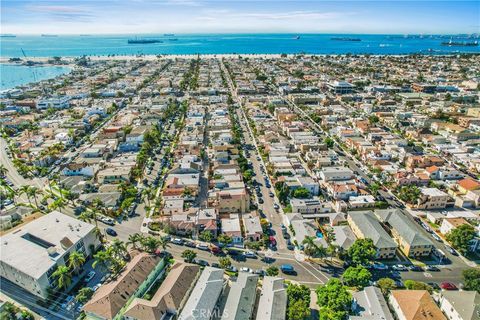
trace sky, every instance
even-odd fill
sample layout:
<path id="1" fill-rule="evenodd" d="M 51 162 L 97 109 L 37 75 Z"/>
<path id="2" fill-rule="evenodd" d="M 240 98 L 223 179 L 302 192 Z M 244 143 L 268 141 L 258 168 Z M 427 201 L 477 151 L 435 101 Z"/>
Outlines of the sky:
<path id="1" fill-rule="evenodd" d="M 137 34 L 160 33 L 316 33 L 430 34 L 480 33 L 480 1 L 435 1 L 431 0 L 423 1 L 406 0 L 400 1 L 360 1 L 282 0 L 123 0 L 1 0 L 1 33 L 26 34 L 52 33 L 57 34 Z"/>

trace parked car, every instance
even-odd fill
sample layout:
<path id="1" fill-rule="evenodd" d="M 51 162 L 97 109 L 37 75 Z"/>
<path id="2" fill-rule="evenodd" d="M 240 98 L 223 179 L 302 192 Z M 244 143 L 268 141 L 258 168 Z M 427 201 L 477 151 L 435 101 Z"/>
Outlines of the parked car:
<path id="1" fill-rule="evenodd" d="M 289 264 L 282 264 L 280 268 L 283 273 L 288 274 L 294 274 L 295 272 L 295 270 L 293 266 Z"/>
<path id="2" fill-rule="evenodd" d="M 243 267 L 239 270 L 243 272 L 251 273 L 253 271 L 249 268 L 247 267 Z"/>
<path id="3" fill-rule="evenodd" d="M 193 261 L 195 262 L 193 263 L 195 263 L 202 266 L 209 266 L 209 263 L 206 261 L 201 259 L 197 259 Z"/>
<path id="4" fill-rule="evenodd" d="M 259 198 L 258 201 L 261 205 L 262 204 L 264 203 L 264 200 L 261 198 Z"/>
<path id="5" fill-rule="evenodd" d="M 393 265 L 392 268 L 393 270 L 398 271 L 408 271 L 408 269 L 405 265 L 397 264 L 398 265 Z"/>
<path id="6" fill-rule="evenodd" d="M 435 290 L 439 290 L 441 289 L 439 285 L 437 283 L 433 282 L 428 282 L 427 284 Z"/>
<path id="7" fill-rule="evenodd" d="M 254 272 L 254 274 L 261 275 L 259 276 L 264 276 L 266 273 L 264 270 L 260 269 L 256 269 Z"/>
<path id="8" fill-rule="evenodd" d="M 423 271 L 423 268 L 419 266 L 413 265 L 409 267 L 409 270 L 416 272 L 420 272 Z"/>
<path id="9" fill-rule="evenodd" d="M 205 244 L 198 244 L 197 243 L 196 248 L 200 250 L 207 251 L 209 250 L 209 246 Z"/>
<path id="10" fill-rule="evenodd" d="M 88 282 L 93 279 L 96 274 L 95 271 L 90 271 L 85 278 L 85 281 Z"/>
<path id="11" fill-rule="evenodd" d="M 436 241 L 442 242 L 442 240 L 437 234 L 433 233 L 432 236 Z"/>
<path id="12" fill-rule="evenodd" d="M 277 205 L 275 202 L 273 206 L 275 210 L 278 210 L 280 208 L 278 204 Z"/>
<path id="13" fill-rule="evenodd" d="M 431 265 L 427 265 L 425 268 L 426 271 L 440 271 L 440 269 L 436 266 Z"/>
<path id="14" fill-rule="evenodd" d="M 226 270 L 232 272 L 236 272 L 234 273 L 238 272 L 238 270 L 235 266 L 231 266 L 227 268 L 226 269 Z"/>
<path id="15" fill-rule="evenodd" d="M 443 282 L 440 284 L 440 288 L 444 290 L 456 290 L 458 289 L 453 283 L 449 282 Z"/>
<path id="16" fill-rule="evenodd" d="M 256 258 L 256 257 L 255 253 L 251 251 L 248 251 L 244 253 L 245 257 L 250 258 Z"/>
<path id="17" fill-rule="evenodd" d="M 376 270 L 388 270 L 388 266 L 384 264 L 379 262 L 375 262 L 373 265 L 373 268 Z"/>
<path id="18" fill-rule="evenodd" d="M 174 244 L 181 245 L 185 244 L 184 243 L 184 240 L 179 238 L 174 238 L 174 240 L 173 238 L 171 242 Z"/>
<path id="19" fill-rule="evenodd" d="M 452 255 L 457 256 L 458 256 L 458 252 L 453 248 L 449 246 L 446 246 L 447 249 Z"/>
<path id="20" fill-rule="evenodd" d="M 191 248 L 195 248 L 196 246 L 197 245 L 193 242 L 189 241 L 186 241 L 184 245 Z"/>
<path id="21" fill-rule="evenodd" d="M 112 236 L 116 236 L 118 235 L 116 231 L 114 229 L 110 228 L 106 228 L 105 230 L 108 235 Z"/>

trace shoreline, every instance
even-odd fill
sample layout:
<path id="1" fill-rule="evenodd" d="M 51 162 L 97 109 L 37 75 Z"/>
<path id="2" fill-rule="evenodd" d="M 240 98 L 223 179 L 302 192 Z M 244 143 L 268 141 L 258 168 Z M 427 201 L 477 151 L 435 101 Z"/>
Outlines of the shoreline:
<path id="1" fill-rule="evenodd" d="M 139 55 L 109 55 L 86 55 L 86 57 L 93 61 L 114 60 L 144 60 L 151 61 L 160 59 L 175 59 L 177 58 L 190 59 L 199 57 L 205 59 L 228 58 L 246 57 L 257 58 L 278 58 L 285 57 L 285 54 L 274 53 L 270 54 L 266 53 L 236 53 L 234 54 L 159 54 Z M 357 54 L 322 54 L 308 53 L 286 54 L 286 58 L 290 58 L 301 55 L 308 56 L 317 56 L 321 57 L 328 56 L 370 56 L 374 57 L 393 56 L 398 56 L 398 57 L 415 55 L 428 56 L 432 55 L 437 56 L 468 55 L 480 55 L 480 52 L 453 52 L 451 53 L 441 53 L 437 54 L 433 53 L 422 53 L 400 54 L 371 54 L 367 53 Z M 63 65 L 47 63 L 54 57 L 37 57 L 19 58 L 23 61 L 30 61 L 42 63 L 45 65 L 54 66 L 61 66 Z M 20 62 L 13 62 L 9 60 L 13 57 L 0 57 L 0 64 L 24 65 Z M 75 59 L 82 57 L 83 56 L 61 56 L 61 59 L 69 64 L 73 63 Z"/>

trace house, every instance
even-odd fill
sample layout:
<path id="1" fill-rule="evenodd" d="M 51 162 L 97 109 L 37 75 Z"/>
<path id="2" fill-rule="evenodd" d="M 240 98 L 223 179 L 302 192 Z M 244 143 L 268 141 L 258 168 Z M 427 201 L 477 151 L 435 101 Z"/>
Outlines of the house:
<path id="1" fill-rule="evenodd" d="M 283 279 L 269 276 L 265 276 L 263 280 L 261 294 L 259 299 L 258 308 L 256 316 L 256 320 L 286 320 L 287 295 Z"/>
<path id="2" fill-rule="evenodd" d="M 415 206 L 420 209 L 442 209 L 446 207 L 447 203 L 450 199 L 450 196 L 446 193 L 436 188 L 429 188 L 425 187 L 420 189 L 420 195 Z"/>
<path id="3" fill-rule="evenodd" d="M 128 166 L 123 167 L 119 166 L 117 167 L 108 167 L 104 169 L 98 171 L 97 176 L 97 181 L 99 184 L 103 184 L 116 183 L 125 182 L 129 181 L 131 168 Z"/>
<path id="4" fill-rule="evenodd" d="M 45 299 L 49 296 L 49 290 L 56 286 L 56 281 L 51 274 L 59 267 L 67 264 L 70 253 L 74 251 L 82 252 L 87 258 L 93 254 L 93 249 L 101 244 L 94 232 L 95 226 L 78 220 L 57 211 L 53 211 L 36 219 L 16 230 L 2 236 L 0 262 L 0 276 L 19 286 L 35 296 Z"/>
<path id="5" fill-rule="evenodd" d="M 211 319 L 217 305 L 217 302 L 224 288 L 224 281 L 223 279 L 224 271 L 225 270 L 211 267 L 205 267 L 189 297 L 177 319 L 180 320 L 207 320 Z"/>
<path id="6" fill-rule="evenodd" d="M 455 320 L 478 320 L 480 317 L 480 293 L 473 291 L 442 291 L 439 303 L 440 305 L 440 309 L 444 312 L 448 319 Z"/>
<path id="7" fill-rule="evenodd" d="M 426 237 L 422 233 L 419 229 L 418 225 L 413 223 L 401 211 L 394 209 L 387 209 L 385 210 L 375 210 L 375 214 L 390 230 L 393 237 L 396 241 L 401 251 L 406 255 L 410 257 L 429 256 L 434 247 L 433 243 Z"/>
<path id="8" fill-rule="evenodd" d="M 201 266 L 183 263 L 176 263 L 171 269 L 159 288 L 150 300 L 139 298 L 135 298 L 127 308 L 124 315 L 125 319 L 132 320 L 160 320 L 169 315 L 176 315 L 181 309 L 194 285 L 200 270 Z"/>
<path id="9" fill-rule="evenodd" d="M 353 301 L 352 310 L 355 315 L 349 316 L 349 320 L 394 320 L 387 303 L 381 291 L 378 287 L 368 286 L 361 291 L 353 292 Z"/>
<path id="10" fill-rule="evenodd" d="M 353 179 L 354 175 L 353 171 L 348 168 L 344 167 L 325 167 L 320 170 L 319 177 L 322 180 L 326 182 L 331 181 L 340 181 L 349 180 Z"/>
<path id="11" fill-rule="evenodd" d="M 464 178 L 466 179 L 459 180 L 457 183 L 457 187 L 460 193 L 465 194 L 470 191 L 480 190 L 480 182 L 477 181 L 470 178 Z"/>
<path id="12" fill-rule="evenodd" d="M 321 202 L 318 197 L 314 197 L 311 199 L 302 199 L 294 198 L 290 199 L 290 204 L 292 208 L 292 213 L 310 214 L 321 213 L 328 213 L 333 211 L 330 203 L 326 202 Z"/>
<path id="13" fill-rule="evenodd" d="M 447 319 L 426 290 L 393 290 L 389 297 L 389 301 L 392 308 L 399 320 L 447 320 Z"/>
<path id="14" fill-rule="evenodd" d="M 375 197 L 371 195 L 360 195 L 358 196 L 353 196 L 349 197 L 348 202 L 349 207 L 352 209 L 364 208 L 373 207 L 375 206 Z"/>
<path id="15" fill-rule="evenodd" d="M 243 243 L 242 231 L 239 218 L 236 214 L 232 214 L 230 218 L 225 218 L 221 219 L 221 231 L 232 238 L 232 243 L 238 245 L 242 245 Z"/>
<path id="16" fill-rule="evenodd" d="M 335 81 L 327 83 L 327 88 L 332 92 L 336 94 L 347 94 L 352 93 L 354 89 L 354 85 L 351 84 L 345 81 Z"/>
<path id="17" fill-rule="evenodd" d="M 448 234 L 449 232 L 458 227 L 464 224 L 469 224 L 468 221 L 463 218 L 444 218 L 442 221 L 440 228 L 440 232 L 444 235 Z"/>
<path id="18" fill-rule="evenodd" d="M 249 196 L 244 187 L 236 189 L 228 189 L 217 191 L 211 192 L 209 195 L 209 201 L 211 201 L 211 205 L 215 208 L 221 213 L 246 213 L 249 209 L 250 205 L 250 201 Z"/>
<path id="19" fill-rule="evenodd" d="M 222 314 L 221 320 L 251 320 L 256 300 L 256 295 L 258 275 L 255 275 L 241 272 L 231 286 Z"/>
<path id="20" fill-rule="evenodd" d="M 245 236 L 246 241 L 258 241 L 262 238 L 263 234 L 263 230 L 258 216 L 247 215 L 243 215 L 242 218 Z"/>
<path id="21" fill-rule="evenodd" d="M 71 98 L 66 96 L 64 97 L 55 97 L 43 99 L 41 99 L 37 102 L 36 107 L 38 110 L 51 108 L 58 109 L 65 109 L 69 107 Z"/>
<path id="22" fill-rule="evenodd" d="M 349 226 L 344 225 L 342 226 L 334 226 L 332 227 L 334 235 L 335 235 L 333 242 L 334 244 L 338 246 L 344 250 L 348 250 L 353 244 L 356 240 L 357 238 Z"/>
<path id="23" fill-rule="evenodd" d="M 163 260 L 157 256 L 145 253 L 139 253 L 128 263 L 124 271 L 114 280 L 103 285 L 96 291 L 91 300 L 86 303 L 83 309 L 88 318 L 101 319 L 113 319 L 132 296 L 136 293 L 138 288 L 145 282 L 151 273 L 161 271 L 165 264 L 160 262 Z"/>
<path id="24" fill-rule="evenodd" d="M 370 211 L 360 211 L 356 212 L 348 212 L 347 220 L 353 232 L 357 238 L 371 238 L 377 250 L 377 259 L 390 259 L 394 257 L 397 246 L 395 242 L 384 229 L 374 214 Z"/>

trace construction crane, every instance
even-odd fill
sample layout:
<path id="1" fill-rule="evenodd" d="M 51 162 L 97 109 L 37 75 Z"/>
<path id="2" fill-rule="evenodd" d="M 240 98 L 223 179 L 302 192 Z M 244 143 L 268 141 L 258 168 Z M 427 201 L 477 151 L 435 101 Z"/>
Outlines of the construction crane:
<path id="1" fill-rule="evenodd" d="M 35 68 L 32 68 L 33 78 L 34 78 L 34 82 L 37 82 L 37 80 Z M 28 58 L 24 50 L 22 49 L 24 48 L 20 48 L 23 55 L 27 60 Z"/>

